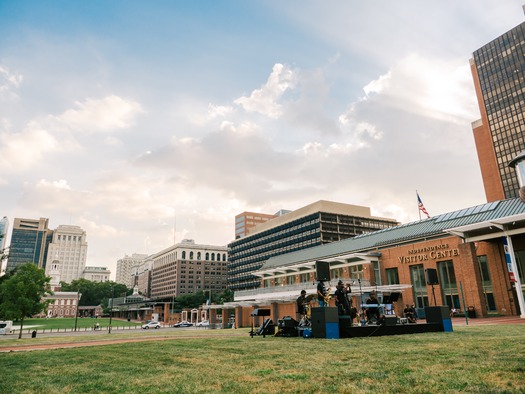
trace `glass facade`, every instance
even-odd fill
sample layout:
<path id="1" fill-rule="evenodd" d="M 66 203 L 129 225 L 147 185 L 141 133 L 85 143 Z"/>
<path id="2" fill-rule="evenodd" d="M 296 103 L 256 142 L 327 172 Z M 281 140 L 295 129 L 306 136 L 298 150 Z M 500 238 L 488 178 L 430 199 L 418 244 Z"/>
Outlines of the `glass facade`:
<path id="1" fill-rule="evenodd" d="M 509 162 L 525 149 L 525 23 L 523 23 L 477 50 L 473 55 L 481 89 L 483 102 L 488 118 L 488 123 L 503 189 L 506 198 L 518 197 L 519 184 L 514 169 L 508 167 Z"/>
<path id="2" fill-rule="evenodd" d="M 45 264 L 47 257 L 48 246 L 52 239 L 52 231 L 48 230 L 41 230 L 19 229 L 14 228 L 12 234 L 11 239 L 9 256 L 7 265 L 7 269 L 11 270 L 17 267 L 18 265 L 31 262 L 37 265 L 41 268 L 45 269 Z"/>

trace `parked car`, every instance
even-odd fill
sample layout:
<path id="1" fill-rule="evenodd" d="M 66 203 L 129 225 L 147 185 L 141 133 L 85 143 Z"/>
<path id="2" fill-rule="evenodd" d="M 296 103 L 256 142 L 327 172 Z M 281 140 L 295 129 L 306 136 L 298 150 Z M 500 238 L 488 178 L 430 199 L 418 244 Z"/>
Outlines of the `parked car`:
<path id="1" fill-rule="evenodd" d="M 205 327 L 210 325 L 209 321 L 208 320 L 204 320 L 200 322 L 195 326 L 200 327 Z"/>
<path id="2" fill-rule="evenodd" d="M 194 324 L 187 321 L 182 321 L 180 322 L 175 324 L 174 327 L 192 327 L 193 325 Z"/>
<path id="3" fill-rule="evenodd" d="M 161 326 L 159 322 L 148 322 L 142 326 L 143 329 L 147 329 L 152 328 L 157 329 L 161 328 Z"/>

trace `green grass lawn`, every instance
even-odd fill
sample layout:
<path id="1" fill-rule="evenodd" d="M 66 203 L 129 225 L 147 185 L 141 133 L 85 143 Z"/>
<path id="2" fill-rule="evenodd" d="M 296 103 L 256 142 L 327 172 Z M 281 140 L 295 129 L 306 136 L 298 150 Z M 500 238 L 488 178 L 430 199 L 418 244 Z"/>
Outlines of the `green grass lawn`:
<path id="1" fill-rule="evenodd" d="M 46 332 L 60 330 L 72 330 L 75 326 L 75 318 L 57 318 L 43 319 L 37 318 L 39 319 L 25 319 L 24 321 L 23 332 L 26 333 L 35 330 L 38 332 Z M 98 322 L 101 328 L 106 330 L 109 325 L 109 318 L 100 318 L 96 319 L 92 318 L 77 318 L 77 330 L 85 331 L 86 330 L 92 330 L 94 325 Z M 132 327 L 141 326 L 142 323 L 138 322 L 129 322 L 126 320 L 122 320 L 112 319 L 112 328 L 121 327 Z M 14 328 L 18 330 L 20 326 L 20 322 L 14 322 L 13 324 Z"/>
<path id="2" fill-rule="evenodd" d="M 160 336 L 173 335 L 168 340 L 67 349 L 4 353 L 0 353 L 2 376 L 0 380 L 0 393 L 273 393 L 502 393 L 525 393 L 525 325 L 495 325 L 488 326 L 456 327 L 453 333 L 434 333 L 334 340 L 274 337 L 270 336 L 250 338 L 246 330 L 221 330 L 191 331 L 195 337 L 176 329 L 162 329 L 154 333 Z M 218 338 L 217 333 L 230 336 Z"/>

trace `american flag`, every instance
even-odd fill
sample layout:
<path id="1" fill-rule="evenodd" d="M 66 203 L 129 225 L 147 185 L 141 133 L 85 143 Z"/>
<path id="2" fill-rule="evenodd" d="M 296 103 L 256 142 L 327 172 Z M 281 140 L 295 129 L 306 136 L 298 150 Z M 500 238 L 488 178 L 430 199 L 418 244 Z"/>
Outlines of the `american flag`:
<path id="1" fill-rule="evenodd" d="M 420 211 L 424 213 L 427 217 L 428 218 L 430 218 L 430 216 L 424 206 L 420 197 L 418 193 L 416 191 L 418 202 L 418 207 Z"/>

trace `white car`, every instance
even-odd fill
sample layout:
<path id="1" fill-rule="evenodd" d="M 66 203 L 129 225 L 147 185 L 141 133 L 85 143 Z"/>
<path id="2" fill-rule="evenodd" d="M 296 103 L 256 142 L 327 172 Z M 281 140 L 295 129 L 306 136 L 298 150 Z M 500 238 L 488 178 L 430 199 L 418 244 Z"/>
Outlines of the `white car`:
<path id="1" fill-rule="evenodd" d="M 204 320 L 196 324 L 197 327 L 205 327 L 210 325 L 210 324 L 208 320 Z"/>
<path id="2" fill-rule="evenodd" d="M 159 322 L 148 322 L 142 326 L 143 329 L 147 329 L 152 328 L 157 329 L 161 328 L 161 326 Z"/>

